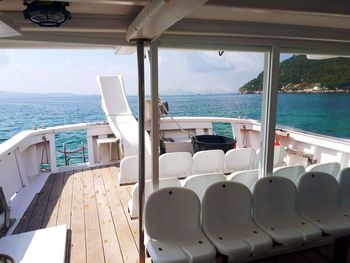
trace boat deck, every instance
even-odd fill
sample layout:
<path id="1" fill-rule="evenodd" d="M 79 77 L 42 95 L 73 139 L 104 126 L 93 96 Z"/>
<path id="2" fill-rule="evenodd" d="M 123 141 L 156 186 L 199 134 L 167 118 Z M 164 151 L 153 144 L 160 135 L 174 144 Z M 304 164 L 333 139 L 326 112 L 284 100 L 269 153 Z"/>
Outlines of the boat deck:
<path id="1" fill-rule="evenodd" d="M 137 262 L 138 250 L 138 220 L 131 220 L 127 210 L 127 203 L 131 197 L 131 186 L 119 186 L 117 179 L 118 168 L 114 166 L 105 166 L 96 168 L 51 174 L 40 193 L 35 196 L 13 233 L 20 233 L 58 225 L 65 224 L 70 231 L 70 248 L 67 253 L 69 262 Z M 262 263 L 268 262 L 275 263 L 282 262 L 314 263 L 331 262 L 332 256 L 332 246 L 326 246 L 321 248 L 254 261 Z"/>

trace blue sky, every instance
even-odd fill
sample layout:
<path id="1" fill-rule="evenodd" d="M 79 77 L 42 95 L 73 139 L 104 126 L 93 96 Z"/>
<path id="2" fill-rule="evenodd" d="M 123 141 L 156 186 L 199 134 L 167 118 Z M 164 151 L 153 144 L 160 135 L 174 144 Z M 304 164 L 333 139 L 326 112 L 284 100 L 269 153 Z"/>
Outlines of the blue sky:
<path id="1" fill-rule="evenodd" d="M 0 51 L 0 91 L 37 93 L 64 92 L 83 94 L 99 94 L 96 78 L 97 75 L 112 75 L 121 74 L 124 78 L 126 92 L 129 96 L 137 94 L 137 75 L 136 54 L 130 55 L 115 55 L 113 50 L 55 50 L 51 49 L 35 50 L 6 49 Z M 218 93 L 235 92 L 241 86 L 263 70 L 263 53 L 234 52 L 226 52 L 220 57 L 217 52 L 211 51 L 175 50 L 161 50 L 159 54 L 159 70 L 160 94 L 199 93 Z M 145 59 L 146 71 L 146 89 L 149 90 L 149 62 Z"/>

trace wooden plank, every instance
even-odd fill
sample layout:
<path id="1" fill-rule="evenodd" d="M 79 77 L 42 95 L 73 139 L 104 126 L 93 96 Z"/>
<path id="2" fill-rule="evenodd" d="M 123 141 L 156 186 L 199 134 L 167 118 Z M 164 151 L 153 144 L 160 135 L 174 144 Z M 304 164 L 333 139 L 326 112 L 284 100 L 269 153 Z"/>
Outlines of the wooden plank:
<path id="1" fill-rule="evenodd" d="M 323 254 L 318 253 L 314 250 L 309 250 L 305 251 L 299 252 L 304 255 L 303 256 L 309 260 L 308 262 L 323 263 L 328 263 L 329 261 L 329 259 L 322 255 Z"/>
<path id="2" fill-rule="evenodd" d="M 85 222 L 86 244 L 86 256 L 87 262 L 105 262 L 104 258 L 102 242 L 101 236 L 99 219 L 97 209 L 93 180 L 93 176 L 91 170 L 83 170 L 83 188 L 84 202 Z"/>
<path id="3" fill-rule="evenodd" d="M 119 198 L 119 194 L 114 185 L 116 181 L 116 177 L 111 174 L 109 167 L 101 169 L 101 171 L 103 180 L 107 196 L 115 227 L 124 261 L 125 262 L 136 263 L 138 256 L 138 250 L 127 219 L 129 215 L 125 214 Z"/>
<path id="4" fill-rule="evenodd" d="M 114 225 L 110 209 L 108 200 L 106 196 L 105 190 L 100 168 L 92 169 L 93 179 L 95 189 L 97 206 L 99 217 L 101 234 L 104 253 L 105 258 L 105 262 L 123 262 L 122 253 L 121 254 L 119 243 Z"/>
<path id="5" fill-rule="evenodd" d="M 127 186 L 119 186 L 119 182 L 117 182 L 117 177 L 118 168 L 114 166 L 110 166 L 110 172 L 113 177 L 115 177 L 116 180 L 112 180 L 114 181 L 114 185 L 118 194 L 123 208 L 124 214 L 125 214 L 129 224 L 135 243 L 138 249 L 138 221 L 137 219 L 131 220 L 128 210 L 128 202 L 131 198 L 131 197 L 126 187 Z"/>
<path id="6" fill-rule="evenodd" d="M 13 234 L 18 234 L 24 232 L 25 232 L 31 217 L 33 211 L 38 197 L 38 194 L 36 194 L 31 202 L 29 206 L 25 212 L 20 220 L 20 221 L 13 232 Z"/>
<path id="7" fill-rule="evenodd" d="M 73 173 L 74 172 L 70 171 L 64 173 L 64 177 L 63 188 L 59 204 L 57 218 L 57 225 L 66 225 L 68 229 L 70 229 L 71 219 L 72 198 L 73 190 Z"/>
<path id="8" fill-rule="evenodd" d="M 58 207 L 59 207 L 60 197 L 62 192 L 64 180 L 64 172 L 59 172 L 61 173 L 54 174 L 54 180 L 53 185 L 50 196 L 45 213 L 44 218 L 42 225 L 42 227 L 51 227 L 56 225 L 57 223 Z"/>
<path id="9" fill-rule="evenodd" d="M 86 262 L 86 257 L 85 234 L 85 225 L 84 206 L 83 183 L 82 174 L 82 170 L 78 171 L 75 171 L 73 177 L 73 194 L 72 199 L 71 222 L 71 258 L 70 262 L 74 263 L 75 262 L 80 263 Z"/>
<path id="10" fill-rule="evenodd" d="M 26 229 L 26 231 L 32 231 L 40 229 L 42 226 L 46 209 L 54 181 L 54 175 L 50 175 L 39 194 L 31 217 Z"/>

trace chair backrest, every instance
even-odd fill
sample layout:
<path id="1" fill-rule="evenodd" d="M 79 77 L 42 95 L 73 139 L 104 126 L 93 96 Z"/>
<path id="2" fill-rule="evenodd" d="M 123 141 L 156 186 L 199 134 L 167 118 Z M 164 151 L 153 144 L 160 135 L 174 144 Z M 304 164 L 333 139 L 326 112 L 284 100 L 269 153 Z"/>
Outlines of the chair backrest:
<path id="1" fill-rule="evenodd" d="M 336 177 L 340 169 L 340 163 L 336 162 L 327 162 L 329 163 L 324 163 L 311 165 L 306 168 L 306 172 L 321 172 L 333 175 L 335 177 Z"/>
<path id="2" fill-rule="evenodd" d="M 235 172 L 228 176 L 227 179 L 229 181 L 235 182 L 243 184 L 248 188 L 251 189 L 253 185 L 258 179 L 258 170 L 256 169 L 252 170 L 242 171 Z"/>
<path id="3" fill-rule="evenodd" d="M 224 169 L 225 173 L 229 173 L 237 171 L 245 170 L 249 170 L 250 169 L 255 168 L 256 160 L 256 153 L 254 149 L 250 148 L 239 148 L 237 149 L 233 149 L 226 152 L 225 156 L 225 160 Z"/>
<path id="4" fill-rule="evenodd" d="M 159 174 L 161 178 L 167 178 L 174 177 L 181 178 L 189 176 L 191 174 L 192 164 L 192 157 L 190 153 L 188 152 L 174 152 L 172 153 L 168 153 L 162 154 L 159 158 Z"/>
<path id="5" fill-rule="evenodd" d="M 187 177 L 184 181 L 183 184 L 184 187 L 190 189 L 195 192 L 200 199 L 201 200 L 202 199 L 205 192 L 209 186 L 215 183 L 219 182 L 226 181 L 226 179 L 225 175 L 221 173 L 216 173 L 218 174 L 207 174 L 195 175 Z"/>
<path id="6" fill-rule="evenodd" d="M 131 213 L 131 217 L 134 218 L 134 217 L 138 217 L 139 203 L 138 197 L 139 195 L 139 184 L 137 183 L 133 186 L 132 191 L 132 200 L 131 198 L 132 206 L 128 209 L 132 208 L 132 211 L 128 211 Z M 159 189 L 165 188 L 168 187 L 182 187 L 180 180 L 177 178 L 161 178 L 159 181 Z M 146 180 L 145 183 L 144 196 L 145 196 L 144 200 L 146 202 L 150 194 L 153 193 L 153 185 L 151 180 Z"/>
<path id="7" fill-rule="evenodd" d="M 151 194 L 148 199 L 145 205 L 145 228 L 146 232 L 151 239 L 164 240 L 168 241 L 177 240 L 180 238 L 184 239 L 185 236 L 191 235 L 191 233 L 201 231 L 200 218 L 200 201 L 196 194 L 191 190 L 184 188 L 174 188 L 163 188 Z"/>
<path id="8" fill-rule="evenodd" d="M 129 156 L 123 158 L 120 163 L 119 182 L 121 184 L 127 184 L 134 183 L 138 181 L 138 156 Z M 145 179 L 151 179 L 151 157 L 147 155 L 145 157 Z"/>
<path id="9" fill-rule="evenodd" d="M 192 170 L 192 174 L 217 173 L 223 173 L 224 168 L 224 164 L 225 154 L 222 150 L 209 150 L 205 151 L 200 151 L 194 154 L 193 157 Z"/>
<path id="10" fill-rule="evenodd" d="M 350 167 L 342 169 L 338 175 L 339 189 L 339 195 L 340 203 L 343 208 L 350 209 Z"/>
<path id="11" fill-rule="evenodd" d="M 252 197 L 248 188 L 241 184 L 234 182 L 219 182 L 210 186 L 205 193 L 202 202 L 202 223 L 204 230 L 209 229 L 234 229 L 236 225 L 240 227 L 245 223 L 251 221 L 251 211 Z"/>
<path id="12" fill-rule="evenodd" d="M 298 198 L 297 207 L 301 214 L 308 214 L 312 211 L 326 211 L 329 207 L 339 206 L 338 193 L 339 195 L 339 188 L 338 183 L 334 176 L 326 173 L 320 172 L 308 172 L 299 177 L 297 185 L 298 189 Z"/>
<path id="13" fill-rule="evenodd" d="M 282 177 L 274 176 L 260 178 L 253 186 L 252 193 L 253 198 L 252 213 L 254 220 L 259 224 L 265 224 L 269 222 L 271 218 L 275 218 L 279 217 L 283 218 L 296 213 L 296 205 L 297 191 L 296 187 L 294 183 L 288 179 Z"/>
<path id="14" fill-rule="evenodd" d="M 305 169 L 304 166 L 298 165 L 296 166 L 287 166 L 275 168 L 273 172 L 273 175 L 276 176 L 284 177 L 290 180 L 294 183 L 297 184 L 297 180 L 299 176 L 305 173 Z"/>

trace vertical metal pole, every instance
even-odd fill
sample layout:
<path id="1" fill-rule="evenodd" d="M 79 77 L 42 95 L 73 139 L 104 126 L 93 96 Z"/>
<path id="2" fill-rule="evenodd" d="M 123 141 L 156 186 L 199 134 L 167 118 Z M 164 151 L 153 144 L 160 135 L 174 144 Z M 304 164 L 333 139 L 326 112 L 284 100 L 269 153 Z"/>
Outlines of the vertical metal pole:
<path id="1" fill-rule="evenodd" d="M 139 130 L 139 151 L 138 156 L 139 174 L 138 178 L 139 188 L 139 234 L 139 263 L 144 263 L 145 261 L 144 233 L 143 222 L 143 213 L 144 199 L 145 177 L 145 145 L 144 112 L 145 104 L 144 73 L 144 40 L 137 40 L 137 49 L 138 71 L 138 96 L 139 116 L 138 120 Z"/>
<path id="2" fill-rule="evenodd" d="M 275 43 L 271 48 L 269 52 L 265 53 L 264 80 L 263 90 L 262 115 L 261 123 L 260 154 L 259 173 L 259 177 L 263 177 L 272 175 L 273 170 L 274 154 L 274 142 L 276 122 L 277 99 L 278 93 L 279 62 L 280 58 L 280 49 L 278 43 Z"/>
<path id="3" fill-rule="evenodd" d="M 151 121 L 152 125 L 152 176 L 153 192 L 159 188 L 159 130 L 159 122 L 158 99 L 159 95 L 158 90 L 158 45 L 157 41 L 153 41 L 150 45 L 150 49 L 151 75 L 151 95 L 152 113 L 152 117 Z"/>

